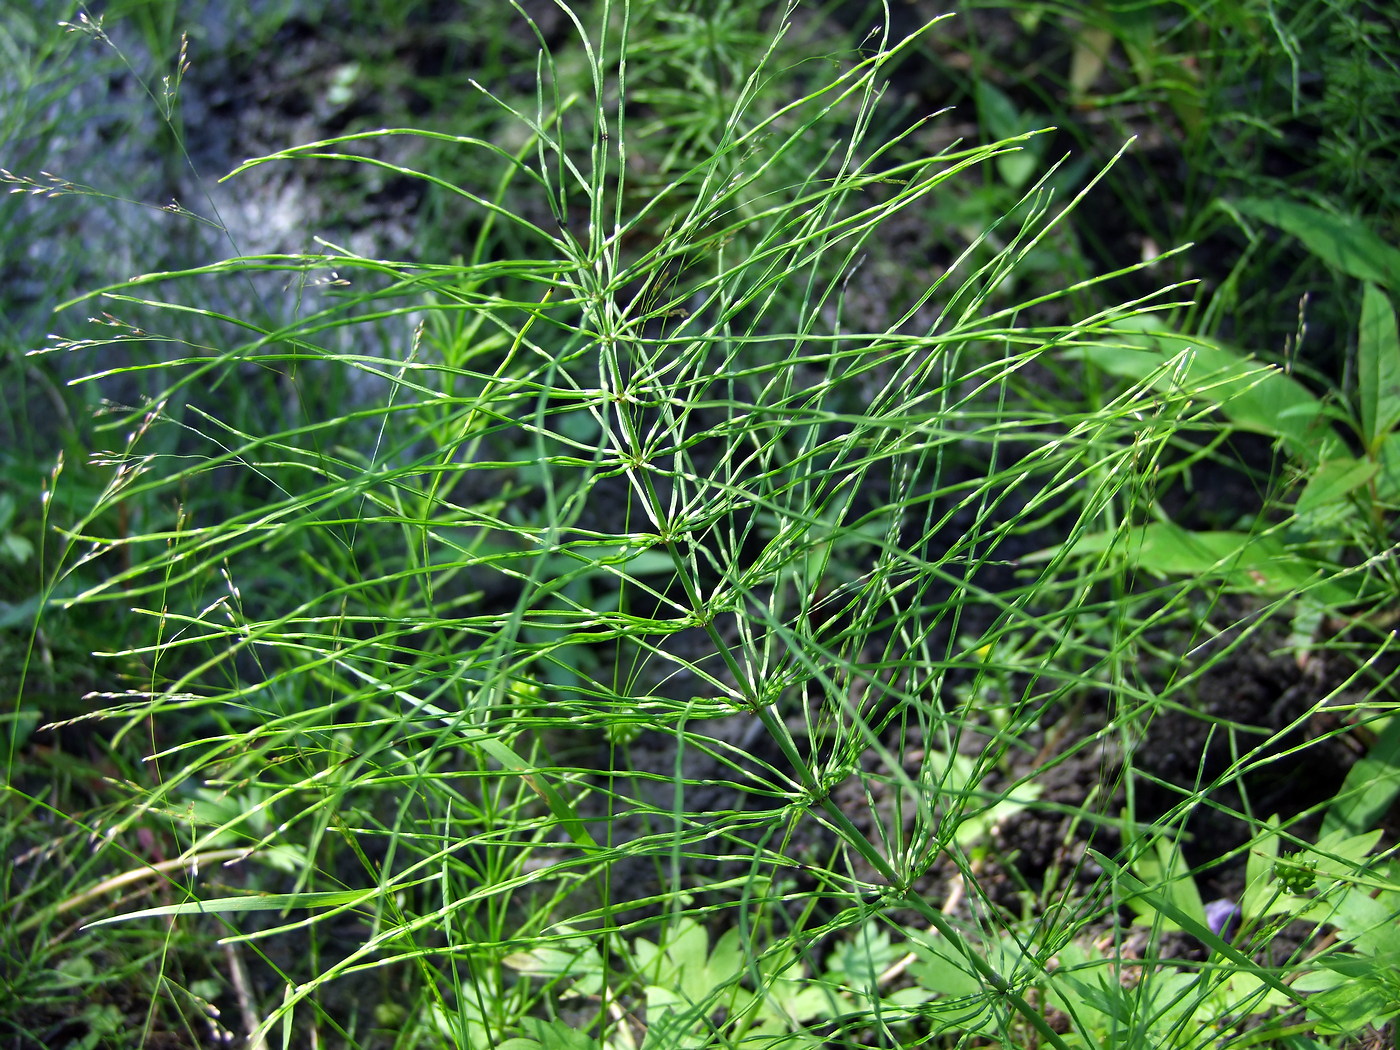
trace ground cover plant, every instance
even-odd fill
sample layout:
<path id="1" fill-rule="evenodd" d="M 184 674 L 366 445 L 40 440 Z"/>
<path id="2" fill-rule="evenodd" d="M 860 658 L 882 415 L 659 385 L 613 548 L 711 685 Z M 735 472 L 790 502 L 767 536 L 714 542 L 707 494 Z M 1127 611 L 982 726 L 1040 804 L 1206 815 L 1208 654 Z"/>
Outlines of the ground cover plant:
<path id="1" fill-rule="evenodd" d="M 267 55 L 314 57 L 310 87 L 255 81 L 295 114 L 279 142 L 231 102 L 193 99 L 203 38 L 153 3 L 16 20 L 4 39 L 19 61 L 3 176 L 29 261 L 60 243 L 66 263 L 23 289 L 40 329 L 11 331 L 0 537 L 8 675 L 3 954 L 8 1045 L 469 1047 L 1356 1046 L 1393 1038 L 1397 985 L 1395 526 L 1400 460 L 1393 209 L 1374 184 L 1377 128 L 1334 120 L 1318 192 L 1253 177 L 1239 128 L 1282 122 L 1275 87 L 1306 118 L 1303 89 L 1272 73 L 1311 19 L 1332 18 L 1319 110 L 1335 118 L 1360 67 L 1393 76 L 1376 12 L 1357 4 L 1295 11 L 970 9 L 945 20 L 899 8 L 514 4 L 489 26 L 437 9 L 353 3 L 341 40 L 251 8 L 226 75 L 277 72 Z M 50 118 L 87 62 L 149 97 L 175 170 L 219 157 L 213 113 L 260 143 L 173 203 L 38 164 L 73 132 Z M 170 243 L 206 254 L 111 273 L 53 229 L 63 206 L 120 209 L 117 197 L 144 203 Z M 1276 309 L 1299 289 L 1266 279 L 1279 258 L 1304 258 L 1338 295 L 1315 293 L 1345 369 L 1278 337 Z M 1181 128 L 1197 231 L 1171 224 L 1137 178 L 1143 139 Z M 297 249 L 263 238 L 272 202 L 319 200 Z M 1222 118 L 1206 64 L 1270 85 Z M 1019 70 L 1015 50 L 1049 40 L 1060 58 Z M 1136 226 L 1130 244 L 1104 242 L 1115 221 Z"/>

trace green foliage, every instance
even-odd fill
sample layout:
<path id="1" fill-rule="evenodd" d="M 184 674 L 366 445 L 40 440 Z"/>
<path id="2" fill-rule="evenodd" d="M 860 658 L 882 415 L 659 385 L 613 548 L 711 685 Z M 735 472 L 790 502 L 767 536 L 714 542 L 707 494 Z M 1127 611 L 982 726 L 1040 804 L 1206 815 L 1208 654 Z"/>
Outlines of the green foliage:
<path id="1" fill-rule="evenodd" d="M 733 1046 L 818 1046 L 813 1038 L 778 1039 L 801 1032 L 801 1024 L 835 1016 L 851 1003 L 832 980 L 842 975 L 829 973 L 826 981 L 813 981 L 802 963 L 788 952 L 768 953 L 756 959 L 743 947 L 739 928 L 728 929 L 711 948 L 704 926 L 684 916 L 662 931 L 660 944 L 641 937 L 604 956 L 590 941 L 563 928 L 557 943 L 504 959 L 507 966 L 538 979 L 564 981 L 568 995 L 611 1002 L 638 1020 L 636 1024 L 619 1026 L 610 1038 L 575 1044 L 599 1047 L 662 1047 L 691 1048 L 712 1046 L 717 1036 Z M 535 1039 L 519 1041 L 519 1048 L 574 1045 L 573 1028 L 557 1023 L 525 1025 Z M 645 1030 L 645 1039 L 637 1041 L 634 1032 Z"/>
<path id="2" fill-rule="evenodd" d="M 1239 266 L 1300 247 L 1357 302 L 1354 370 L 1325 389 L 1253 329 L 1207 335 L 1243 287 L 1238 267 L 1207 304 L 1174 302 L 1187 253 L 1150 253 L 1094 278 L 1094 224 L 1074 220 L 1091 190 L 1142 219 L 1146 190 L 1104 158 L 1050 164 L 1052 99 L 973 52 L 969 95 L 986 144 L 949 143 L 891 109 L 885 80 L 934 33 L 843 39 L 815 12 L 620 3 L 512 11 L 512 29 L 451 23 L 474 68 L 432 78 L 362 45 L 324 83 L 338 126 L 239 165 L 231 190 L 313 170 L 324 193 L 413 185 L 420 241 L 399 259 L 319 239 L 315 252 L 235 254 L 52 297 L 101 304 L 97 329 L 59 332 L 23 376 L 52 401 L 59 363 L 86 362 L 56 444 L 7 419 L 37 452 L 0 463 L 0 563 L 40 576 L 3 594 L 22 677 L 8 711 L 4 993 L 82 1021 L 82 1046 L 121 1042 L 138 1026 L 121 1002 L 213 1026 L 214 1000 L 234 1005 L 252 1043 L 544 1048 L 908 1046 L 1209 1047 L 1354 1036 L 1395 1012 L 1397 875 L 1376 829 L 1400 788 L 1387 641 L 1363 656 L 1381 683 L 1336 731 L 1370 743 L 1313 833 L 1250 815 L 1248 775 L 1294 743 L 1288 731 L 1210 716 L 1233 750 L 1162 815 L 1135 812 L 1147 726 L 1230 654 L 1181 652 L 1178 624 L 1206 634 L 1222 594 L 1242 594 L 1291 619 L 1300 652 L 1327 645 L 1329 615 L 1382 629 L 1398 588 L 1391 551 L 1400 481 L 1400 361 L 1389 228 L 1366 207 L 1254 185 L 1247 127 L 1282 128 L 1280 98 L 1301 107 L 1301 15 L 1261 5 L 1027 8 L 1012 13 L 1026 34 L 1082 20 L 1060 39 L 1071 103 L 1113 115 L 1139 106 L 1182 131 L 1191 161 L 1218 182 L 1189 186 L 1200 233 L 1231 223 L 1248 242 Z M 1287 465 L 1261 504 L 1222 524 L 1174 521 L 1161 500 L 1239 431 L 1272 439 Z M 1216 928 L 1181 846 L 1190 811 L 1237 787 L 1252 842 L 1220 863 L 1247 867 L 1238 933 Z M 1006 830 L 1055 816 L 1069 859 L 1038 876 L 1020 873 Z M 180 29 L 168 7 L 132 1 L 110 11 L 167 62 Z M 452 105 L 430 117 L 353 123 L 364 96 L 399 89 Z M 37 165 L 2 175 L 29 202 L 105 198 Z M 50 635 L 76 623 L 72 676 L 89 676 L 83 701 L 54 699 Z M 1381 172 L 1356 113 L 1328 148 L 1339 170 Z M 422 8 L 352 4 L 391 38 L 415 39 Z M 165 91 L 150 92 L 179 151 L 184 49 Z M 1289 922 L 1334 938 L 1318 952 L 1269 954 Z M 1356 8 L 1336 8 L 1359 55 L 1387 55 Z M 115 383 L 140 393 L 89 422 L 79 398 Z M 1116 856 L 1082 848 L 1080 825 L 1123 837 Z M 1065 802 L 1054 781 L 1095 768 L 1081 804 Z M 1356 67 L 1326 67 L 1331 112 Z M 1208 951 L 1203 964 L 1170 954 L 1185 935 Z M 78 22 L 92 45 L 116 46 L 99 23 Z M 1257 99 L 1230 95 L 1261 72 Z M 224 310 L 250 288 L 258 308 Z"/>
<path id="3" fill-rule="evenodd" d="M 1130 874 L 1102 856 L 1123 894 L 1122 901 L 1156 937 L 1181 930 L 1211 951 L 1204 966 L 1146 952 L 1139 958 L 1079 939 L 1055 945 L 1053 969 L 1032 961 L 1037 948 L 1006 934 L 996 952 L 1003 973 L 1023 972 L 1037 989 L 1034 996 L 1073 1023 L 1065 1041 L 1069 1046 L 1138 1045 L 1169 1047 L 1248 1045 L 1298 1032 L 1288 1013 L 1301 1005 L 1318 1033 L 1354 1035 L 1399 1008 L 1393 997 L 1392 939 L 1400 909 L 1397 887 L 1386 878 L 1394 862 L 1369 856 L 1380 836 L 1333 834 L 1290 856 L 1280 858 L 1277 822 L 1271 822 L 1248 847 L 1248 885 L 1238 904 L 1236 926 L 1222 927 L 1209 918 L 1199 890 L 1177 844 L 1160 837 L 1144 843 Z M 917 961 L 908 970 L 928 998 L 916 1011 L 957 1031 L 991 1033 L 1007 1022 L 982 999 L 982 987 L 957 949 L 938 937 L 914 937 L 911 942 Z M 1320 936 L 1304 940 L 1305 949 L 1277 970 L 1260 966 L 1252 956 L 1288 923 L 1311 924 Z"/>
<path id="4" fill-rule="evenodd" d="M 1221 578 L 1229 587 L 1252 594 L 1304 596 L 1310 610 L 1386 606 L 1400 591 L 1392 560 L 1378 555 L 1388 546 L 1400 497 L 1400 345 L 1392 302 L 1379 286 L 1363 285 L 1361 319 L 1356 338 L 1356 387 L 1346 395 L 1347 410 L 1337 406 L 1342 397 L 1320 398 L 1278 367 L 1259 363 L 1220 342 L 1168 332 L 1152 321 L 1143 329 L 1073 351 L 1073 356 L 1114 375 L 1145 383 L 1178 403 L 1203 403 L 1218 411 L 1234 427 L 1274 438 L 1290 462 L 1289 489 L 1278 497 L 1291 505 L 1291 516 L 1280 525 L 1261 519 L 1252 530 L 1189 530 L 1167 520 L 1154 521 L 1114 534 L 1100 533 L 1079 538 L 1075 551 L 1098 556 L 1111 551 L 1147 572 Z M 1371 235 L 1360 236 L 1322 212 L 1282 202 L 1251 201 L 1238 204 L 1245 213 L 1267 218 L 1299 236 L 1313 251 L 1341 272 L 1391 283 L 1400 272 L 1400 253 Z"/>

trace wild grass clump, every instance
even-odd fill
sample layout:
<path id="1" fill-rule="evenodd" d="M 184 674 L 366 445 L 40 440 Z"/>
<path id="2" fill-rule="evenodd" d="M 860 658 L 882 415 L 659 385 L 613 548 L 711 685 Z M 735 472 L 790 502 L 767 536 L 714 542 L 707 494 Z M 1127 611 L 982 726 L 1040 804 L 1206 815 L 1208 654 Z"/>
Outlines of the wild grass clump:
<path id="1" fill-rule="evenodd" d="M 1391 703 L 1328 686 L 1298 720 L 1344 707 L 1380 733 L 1368 765 L 1306 823 L 1249 809 L 1249 776 L 1297 745 L 1290 725 L 1243 726 L 1192 705 L 1193 689 L 1232 658 L 1211 603 L 1250 591 L 1272 621 L 1384 608 L 1388 569 L 1328 558 L 1299 516 L 1215 530 L 1162 521 L 1160 496 L 1237 428 L 1264 433 L 1313 471 L 1306 509 L 1362 501 L 1387 522 L 1394 326 L 1368 289 L 1362 453 L 1305 438 L 1334 418 L 1283 374 L 1168 329 L 1190 305 L 1178 285 L 1134 293 L 1153 260 L 1054 284 L 1044 266 L 1112 166 L 1042 165 L 1034 129 L 929 149 L 941 116 L 896 123 L 884 93 L 888 75 L 938 27 L 897 38 L 880 18 L 855 47 L 835 47 L 825 25 L 736 6 L 692 14 L 607 2 L 512 18 L 537 44 L 529 91 L 504 63 L 471 78 L 477 134 L 425 126 L 348 129 L 244 162 L 229 185 L 293 168 L 421 186 L 432 228 L 418 258 L 381 258 L 321 239 L 314 252 L 251 253 L 121 281 L 80 300 L 105 328 L 49 342 L 47 354 L 120 353 L 85 383 L 140 385 L 141 402 L 107 408 L 79 464 L 63 459 L 46 479 L 43 584 L 25 666 L 39 682 L 49 616 L 110 625 L 85 709 L 49 713 L 47 733 L 90 756 L 47 798 L 34 686 L 22 686 L 11 730 L 9 991 L 30 1001 L 26 1039 L 67 1011 L 93 1032 L 143 1045 L 152 1031 L 240 1028 L 253 1045 L 635 1047 L 1244 1045 L 1262 1038 L 1349 1037 L 1390 1010 L 1395 875 L 1371 797 L 1389 790 Z M 1139 809 L 1152 723 L 1184 713 L 1230 741 L 1229 756 L 1153 810 Z M 945 258 L 900 254 L 897 236 L 988 183 L 1000 210 Z M 1227 857 L 1187 860 L 1188 823 L 1235 788 L 1249 844 Z M 1038 869 L 1006 854 L 1009 827 L 1052 821 L 1061 849 Z M 1274 951 L 1290 918 L 1335 938 L 1323 956 Z M 1207 902 L 1199 884 L 1230 862 L 1246 881 L 1232 900 Z M 257 292 L 267 310 L 223 314 L 228 284 Z M 73 986 L 113 990 L 85 1013 L 71 1007 Z M 129 1027 L 131 994 L 147 996 L 145 1035 Z M 873 301 L 866 270 L 905 276 Z M 1263 630 L 1226 604 L 1230 638 Z M 1366 668 L 1388 689 L 1386 641 Z"/>

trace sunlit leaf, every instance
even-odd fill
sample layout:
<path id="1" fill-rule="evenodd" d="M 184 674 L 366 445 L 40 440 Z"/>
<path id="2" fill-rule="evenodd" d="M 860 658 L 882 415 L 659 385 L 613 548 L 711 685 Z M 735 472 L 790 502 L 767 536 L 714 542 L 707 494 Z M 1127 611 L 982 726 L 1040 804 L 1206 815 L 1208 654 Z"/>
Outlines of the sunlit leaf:
<path id="1" fill-rule="evenodd" d="M 1400 284 L 1400 251 L 1389 245 L 1358 220 L 1326 212 L 1317 208 L 1281 198 L 1246 198 L 1230 202 L 1232 206 L 1243 214 L 1263 221 L 1299 238 L 1313 255 L 1330 267 L 1356 278 L 1392 288 Z"/>

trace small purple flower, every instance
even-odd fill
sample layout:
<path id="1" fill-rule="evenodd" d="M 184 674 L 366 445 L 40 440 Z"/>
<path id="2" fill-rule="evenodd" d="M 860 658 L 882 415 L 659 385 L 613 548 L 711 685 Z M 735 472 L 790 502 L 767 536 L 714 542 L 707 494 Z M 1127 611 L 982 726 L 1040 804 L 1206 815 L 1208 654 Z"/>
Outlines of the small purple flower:
<path id="1" fill-rule="evenodd" d="M 1207 922 L 1212 931 L 1226 941 L 1231 940 L 1239 928 L 1242 916 L 1241 908 L 1233 901 L 1227 898 L 1220 898 L 1211 901 L 1205 905 L 1204 909 Z"/>

